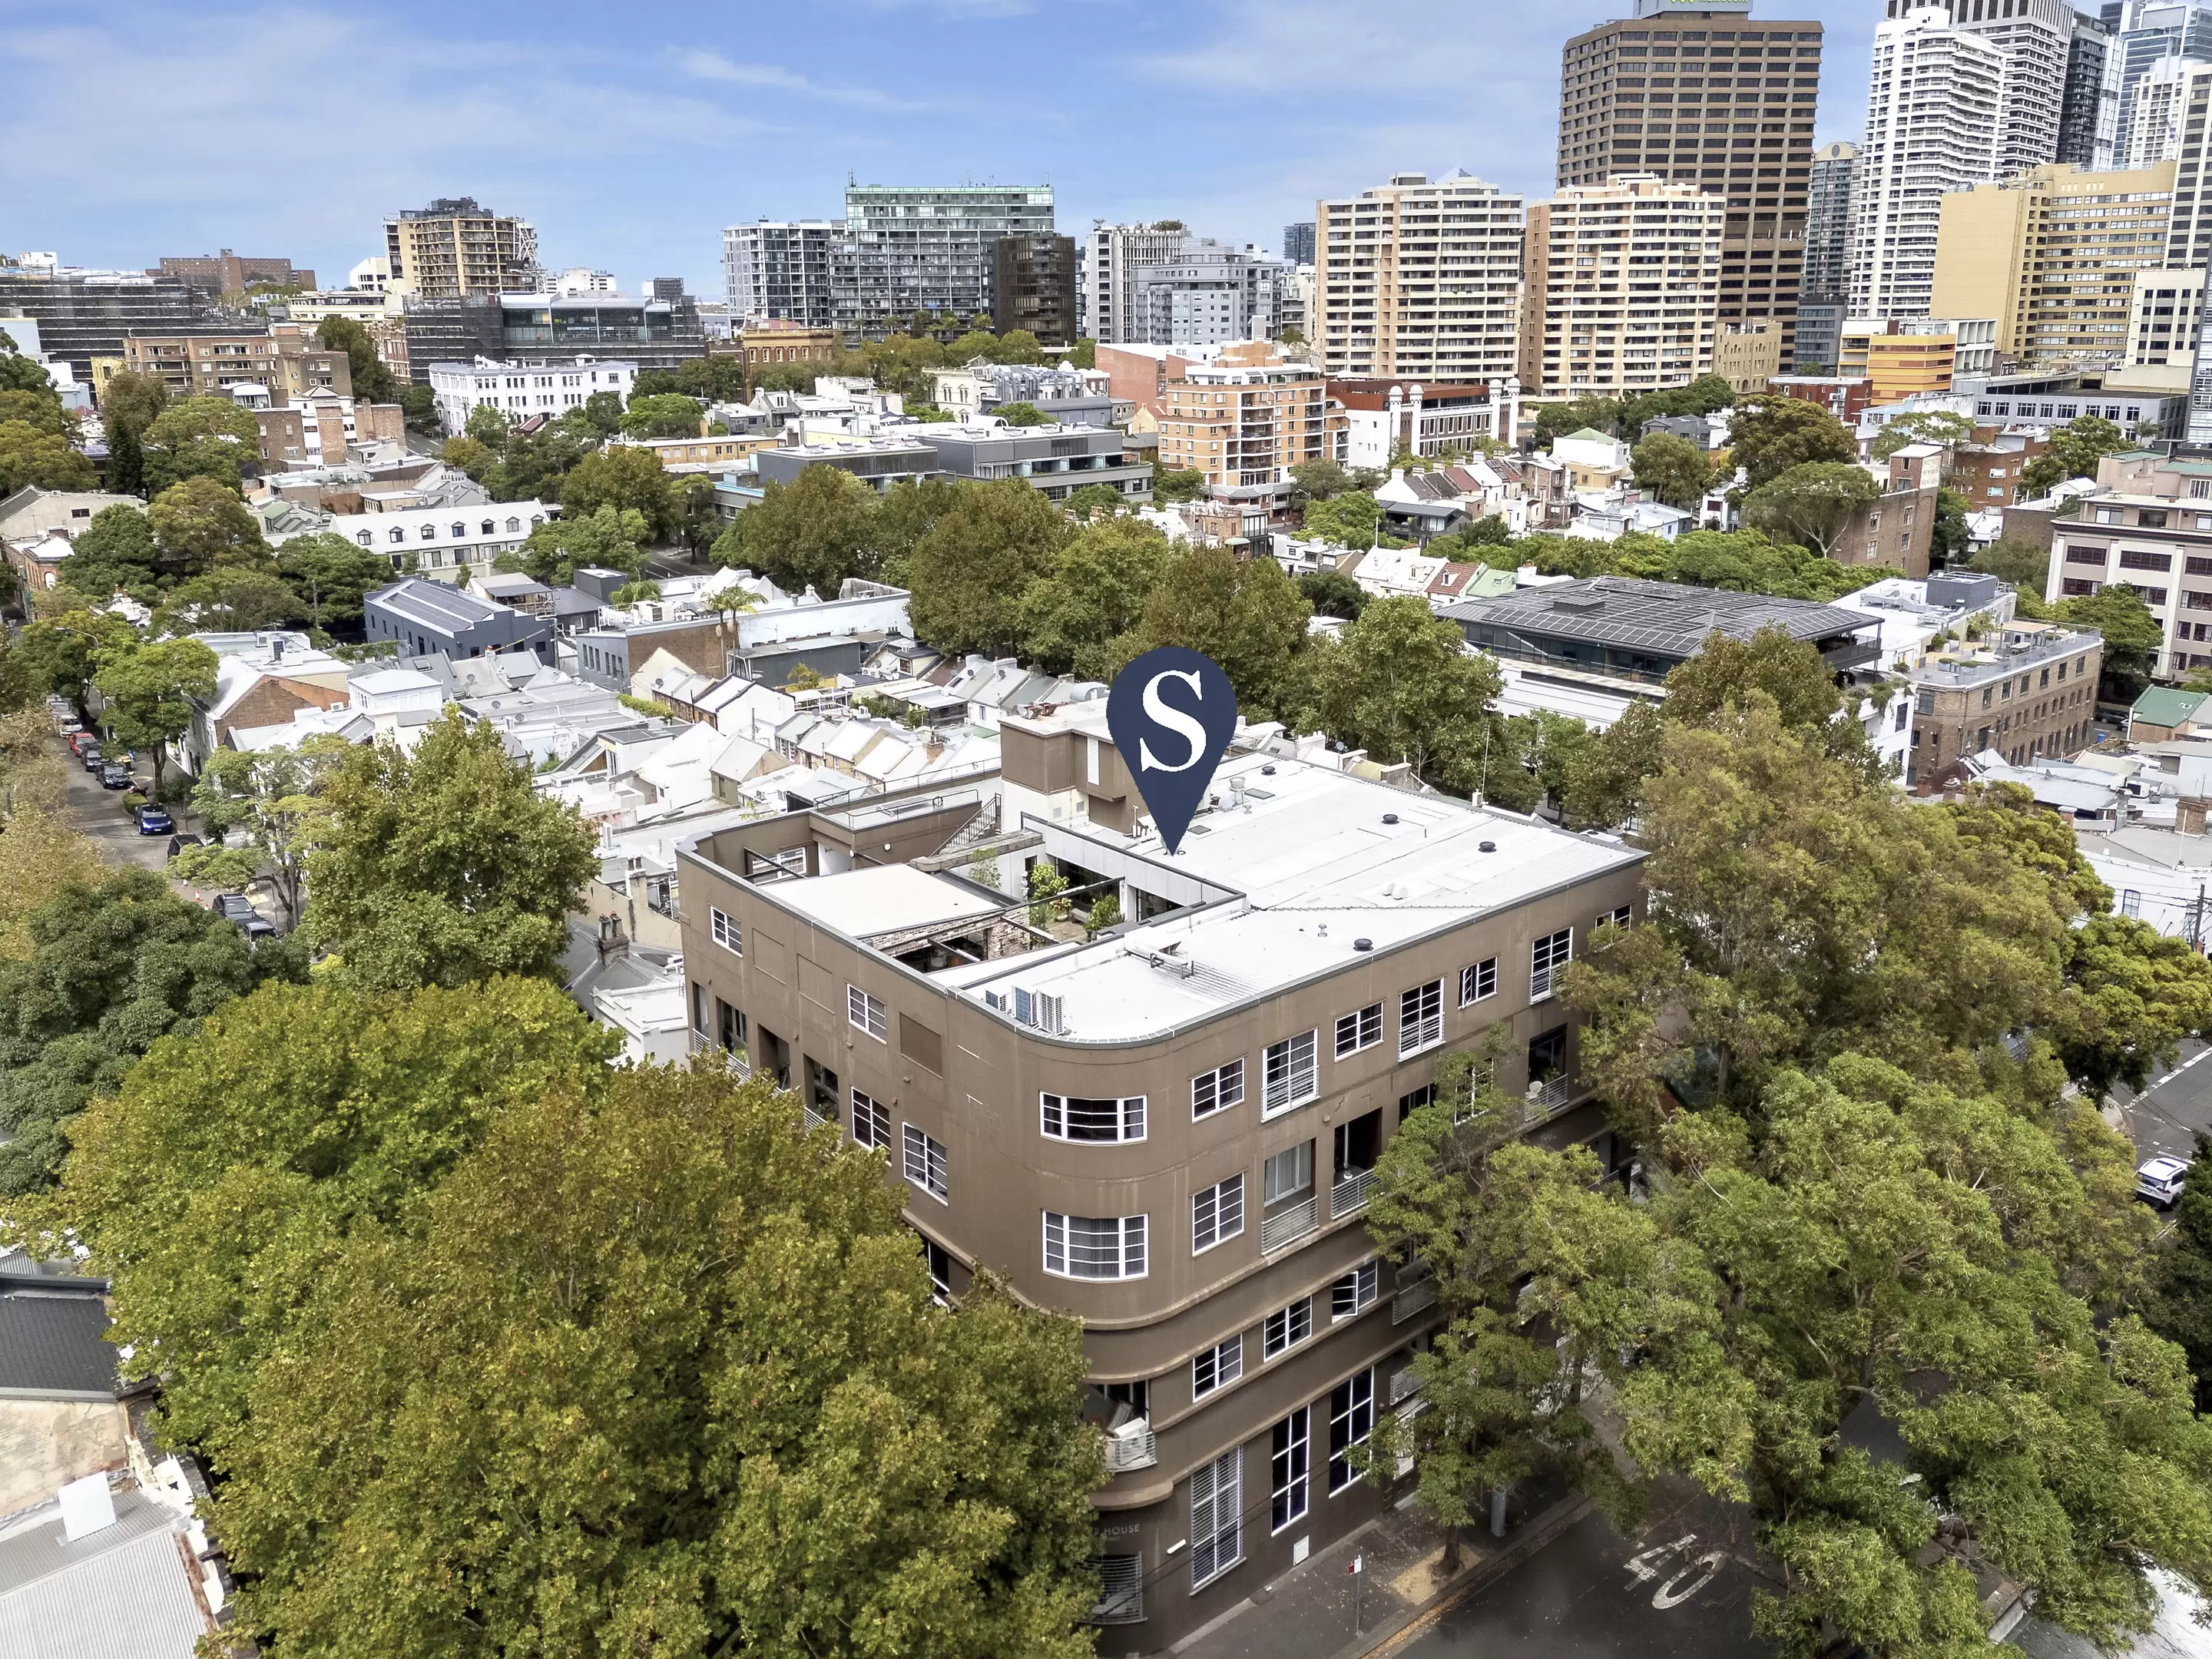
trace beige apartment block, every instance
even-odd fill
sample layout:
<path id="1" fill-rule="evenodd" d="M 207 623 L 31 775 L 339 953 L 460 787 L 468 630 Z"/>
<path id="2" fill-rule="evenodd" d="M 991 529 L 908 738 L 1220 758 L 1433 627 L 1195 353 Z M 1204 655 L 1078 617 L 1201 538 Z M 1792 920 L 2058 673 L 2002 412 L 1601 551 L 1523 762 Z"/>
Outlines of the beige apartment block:
<path id="1" fill-rule="evenodd" d="M 1769 391 L 1771 380 L 1783 372 L 1781 345 L 1784 331 L 1778 321 L 1770 319 L 1735 320 L 1723 325 L 1716 343 L 1712 372 L 1728 380 L 1734 392 L 1748 394 Z"/>
<path id="2" fill-rule="evenodd" d="M 454 299 L 467 295 L 535 291 L 540 281 L 534 228 L 520 219 L 488 212 L 471 198 L 436 199 L 425 209 L 404 211 L 384 222 L 391 289 L 429 299 Z"/>
<path id="3" fill-rule="evenodd" d="M 1163 387 L 1158 458 L 1164 467 L 1202 472 L 1209 494 L 1223 500 L 1271 501 L 1288 494 L 1291 466 L 1332 455 L 1326 381 L 1313 366 L 1281 358 L 1264 342 L 1226 348 L 1212 363 L 1186 363 L 1181 378 Z"/>
<path id="4" fill-rule="evenodd" d="M 317 348 L 313 331 L 294 323 L 276 323 L 265 333 L 230 335 L 125 335 L 118 368 L 161 376 L 174 397 L 209 395 L 228 396 L 236 385 L 265 386 L 272 404 L 288 405 L 319 389 L 350 398 L 353 392 L 346 353 Z"/>
<path id="5" fill-rule="evenodd" d="M 1637 173 L 1603 185 L 1564 189 L 1553 202 L 1534 204 L 1528 210 L 1519 373 L 1527 395 L 1545 400 L 1593 396 L 1630 397 L 1683 385 L 1714 369 L 1726 200 L 1696 185 Z"/>
<path id="6" fill-rule="evenodd" d="M 2129 325 L 2128 366 L 2138 368 L 2193 365 L 2202 317 L 2206 277 L 2204 270 L 2162 268 L 2136 272 Z"/>
<path id="7" fill-rule="evenodd" d="M 1330 377 L 1413 377 L 1448 382 L 1483 381 L 1516 374 L 1521 302 L 1524 199 L 1459 171 L 1435 183 L 1419 173 L 1395 175 L 1382 187 L 1316 205 L 1316 264 L 1314 306 L 1323 366 Z"/>
<path id="8" fill-rule="evenodd" d="M 2022 368 L 2087 358 L 2120 362 L 2127 353 L 2137 275 L 2164 264 L 2176 173 L 2175 162 L 2163 161 L 2136 170 L 2093 172 L 2053 163 L 1997 183 L 1943 195 L 1932 292 L 1932 314 L 1942 317 L 1993 317 L 1998 320 L 1998 354 Z"/>

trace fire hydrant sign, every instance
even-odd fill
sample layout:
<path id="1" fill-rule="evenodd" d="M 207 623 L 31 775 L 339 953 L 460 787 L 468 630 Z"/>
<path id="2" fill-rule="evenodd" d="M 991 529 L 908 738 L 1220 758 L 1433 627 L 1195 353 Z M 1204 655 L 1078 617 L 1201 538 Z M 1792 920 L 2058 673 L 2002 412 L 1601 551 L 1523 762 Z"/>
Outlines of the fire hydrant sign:
<path id="1" fill-rule="evenodd" d="M 1107 714 L 1109 731 L 1170 855 L 1176 851 L 1208 789 L 1236 726 L 1237 714 L 1235 692 L 1224 672 L 1211 659 L 1187 648 L 1164 646 L 1138 657 L 1118 674 L 1109 694 Z"/>

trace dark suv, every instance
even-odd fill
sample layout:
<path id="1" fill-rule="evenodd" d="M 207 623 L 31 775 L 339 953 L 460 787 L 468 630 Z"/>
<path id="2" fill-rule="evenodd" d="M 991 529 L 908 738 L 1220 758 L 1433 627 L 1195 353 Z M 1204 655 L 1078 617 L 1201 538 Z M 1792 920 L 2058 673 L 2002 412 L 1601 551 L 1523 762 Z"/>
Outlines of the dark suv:
<path id="1" fill-rule="evenodd" d="M 212 905 L 217 913 L 240 927 L 250 940 L 275 937 L 278 930 L 258 913 L 246 896 L 237 894 L 218 894 Z"/>

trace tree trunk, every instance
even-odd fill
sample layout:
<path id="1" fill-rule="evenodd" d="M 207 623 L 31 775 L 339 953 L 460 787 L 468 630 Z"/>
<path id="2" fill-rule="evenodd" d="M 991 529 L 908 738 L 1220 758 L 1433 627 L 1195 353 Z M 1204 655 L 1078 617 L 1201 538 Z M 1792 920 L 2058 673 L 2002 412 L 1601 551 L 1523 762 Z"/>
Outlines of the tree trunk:
<path id="1" fill-rule="evenodd" d="M 1456 1523 L 1446 1527 L 1440 1571 L 1447 1578 L 1455 1576 L 1462 1569 L 1462 1529 Z"/>

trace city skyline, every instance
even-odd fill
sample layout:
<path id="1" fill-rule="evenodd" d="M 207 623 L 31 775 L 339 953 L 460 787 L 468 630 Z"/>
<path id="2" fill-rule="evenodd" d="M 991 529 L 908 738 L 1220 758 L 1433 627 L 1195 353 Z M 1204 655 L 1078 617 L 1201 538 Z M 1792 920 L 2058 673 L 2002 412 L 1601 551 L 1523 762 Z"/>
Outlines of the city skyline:
<path id="1" fill-rule="evenodd" d="M 331 284 L 379 246 L 384 216 L 441 195 L 466 195 L 537 226 L 544 266 L 612 269 L 627 293 L 653 275 L 681 275 L 695 294 L 720 295 L 720 228 L 747 219 L 838 216 L 848 172 L 866 184 L 1050 184 L 1063 233 L 1107 222 L 1182 217 L 1199 234 L 1275 250 L 1285 222 L 1313 217 L 1315 200 L 1370 188 L 1395 172 L 1468 170 L 1533 201 L 1552 193 L 1560 46 L 1572 35 L 1631 7 L 1589 0 L 1534 10 L 1478 0 L 1458 31 L 1439 31 L 1433 9 L 1399 0 L 1365 9 L 1356 33 L 1324 5 L 1235 0 L 1116 9 L 1110 33 L 1091 24 L 1092 0 L 838 0 L 799 16 L 750 19 L 743 42 L 702 7 L 657 14 L 659 44 L 562 46 L 564 8 L 473 7 L 465 17 L 402 4 L 372 26 L 252 7 L 181 20 L 127 5 L 59 6 L 31 0 L 0 33 L 0 70 L 15 90 L 0 131 L 0 247 L 56 250 L 69 264 L 131 268 L 222 247 L 291 257 Z M 1753 15 L 1818 20 L 1827 27 L 1818 142 L 1856 137 L 1863 122 L 1873 8 L 1841 0 L 1772 0 Z M 380 67 L 380 149 L 347 139 L 342 92 L 364 61 Z M 82 123 L 80 94 L 89 84 L 109 88 L 137 124 Z M 1255 153 L 1252 122 L 1288 97 L 1306 106 Z M 1070 97 L 1073 52 L 1094 53 L 1091 98 Z M 1362 119 L 1364 84 L 1380 88 L 1386 119 Z M 237 65 L 260 66 L 252 98 L 235 97 Z M 282 158 L 310 155 L 314 165 L 287 174 Z"/>

